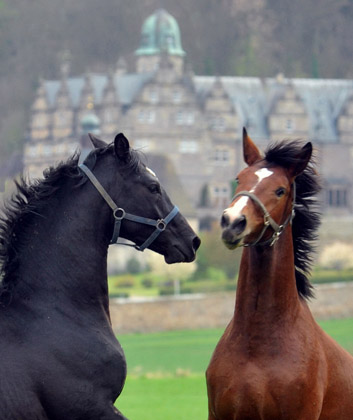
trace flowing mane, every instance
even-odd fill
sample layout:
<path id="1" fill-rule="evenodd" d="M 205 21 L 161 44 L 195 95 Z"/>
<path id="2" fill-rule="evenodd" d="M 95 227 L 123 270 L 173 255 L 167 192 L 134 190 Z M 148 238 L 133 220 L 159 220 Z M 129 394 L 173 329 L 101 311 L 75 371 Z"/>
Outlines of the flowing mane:
<path id="1" fill-rule="evenodd" d="M 63 185 L 69 179 L 76 179 L 76 188 L 88 180 L 84 174 L 79 170 L 78 165 L 80 155 L 76 153 L 66 161 L 45 170 L 41 179 L 36 179 L 29 184 L 22 176 L 19 181 L 15 180 L 15 184 L 17 190 L 10 199 L 6 201 L 0 210 L 0 299 L 4 292 L 8 291 L 10 287 L 14 285 L 16 281 L 16 274 L 19 262 L 22 247 L 25 243 L 26 233 L 26 228 L 35 217 L 41 217 L 42 211 L 48 204 L 50 199 Z M 111 144 L 105 148 L 93 150 L 86 159 L 85 163 L 90 169 L 94 168 L 98 156 L 105 154 L 113 149 L 113 145 Z M 131 159 L 125 168 L 137 171 L 141 160 L 138 152 L 130 149 L 130 153 Z"/>
<path id="2" fill-rule="evenodd" d="M 61 162 L 58 166 L 49 168 L 43 172 L 44 179 L 37 179 L 29 183 L 22 177 L 15 183 L 17 191 L 2 206 L 0 218 L 0 279 L 2 278 L 0 290 L 0 295 L 9 288 L 9 282 L 13 283 L 16 278 L 15 273 L 18 265 L 22 247 L 24 240 L 26 227 L 30 224 L 34 217 L 40 217 L 43 209 L 48 203 L 48 199 L 56 193 L 62 184 L 64 179 L 71 178 L 83 179 L 82 175 L 78 169 L 78 163 L 79 155 L 75 154 L 65 162 Z"/>
<path id="3" fill-rule="evenodd" d="M 313 253 L 315 249 L 314 242 L 317 238 L 317 233 L 320 223 L 320 217 L 316 195 L 321 190 L 317 173 L 314 168 L 315 162 L 312 157 L 309 164 L 303 173 L 296 177 L 296 192 L 295 215 L 292 224 L 294 250 L 296 282 L 299 295 L 304 298 L 308 298 L 313 297 L 312 286 L 310 283 L 309 278 L 313 261 Z M 270 164 L 278 165 L 285 168 L 293 164 L 298 162 L 298 156 L 303 144 L 297 141 L 283 141 L 269 147 L 265 153 L 265 160 Z"/>

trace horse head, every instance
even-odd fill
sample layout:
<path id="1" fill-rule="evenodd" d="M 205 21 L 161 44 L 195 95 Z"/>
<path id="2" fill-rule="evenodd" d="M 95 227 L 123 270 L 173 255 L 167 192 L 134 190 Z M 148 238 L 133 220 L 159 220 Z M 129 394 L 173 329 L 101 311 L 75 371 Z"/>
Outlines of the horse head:
<path id="1" fill-rule="evenodd" d="M 266 160 L 243 128 L 243 153 L 245 162 L 248 166 L 236 177 L 237 186 L 234 197 L 229 207 L 224 210 L 221 220 L 223 242 L 228 248 L 233 249 L 240 246 L 251 246 L 263 244 L 273 245 L 277 240 L 286 226 L 292 221 L 295 213 L 295 178 L 304 171 L 311 157 L 312 151 L 312 144 L 308 143 L 300 149 L 290 164 L 285 167 Z"/>
<path id="2" fill-rule="evenodd" d="M 110 237 L 114 237 L 111 243 L 115 243 L 119 236 L 135 243 L 136 249 L 143 251 L 146 247 L 163 255 L 167 263 L 190 262 L 194 260 L 196 251 L 200 244 L 200 240 L 180 212 L 177 207 L 172 204 L 155 173 L 142 162 L 138 153 L 130 148 L 128 139 L 121 133 L 115 137 L 113 144 L 109 145 L 92 135 L 89 136 L 95 148 L 87 157 L 81 168 L 96 187 L 111 208 Z"/>

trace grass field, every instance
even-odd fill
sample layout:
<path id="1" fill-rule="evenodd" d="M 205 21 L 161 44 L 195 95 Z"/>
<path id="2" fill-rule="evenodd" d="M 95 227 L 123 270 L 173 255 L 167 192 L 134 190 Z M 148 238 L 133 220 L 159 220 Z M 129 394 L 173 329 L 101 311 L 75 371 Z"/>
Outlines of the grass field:
<path id="1" fill-rule="evenodd" d="M 219 329 L 209 329 L 207 330 L 200 330 L 178 331 L 148 334 L 131 334 L 119 336 L 119 340 L 124 348 L 128 365 L 128 376 L 125 388 L 117 403 L 120 410 L 131 420 L 207 420 L 207 400 L 204 374 L 213 350 L 223 331 Z M 353 354 L 353 319 L 324 321 L 320 323 L 324 330 L 349 351 Z"/>

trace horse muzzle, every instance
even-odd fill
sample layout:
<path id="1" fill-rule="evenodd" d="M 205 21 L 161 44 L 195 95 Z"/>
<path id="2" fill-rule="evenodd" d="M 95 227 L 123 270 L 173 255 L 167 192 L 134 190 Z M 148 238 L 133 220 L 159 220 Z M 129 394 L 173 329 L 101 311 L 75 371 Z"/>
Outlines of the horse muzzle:
<path id="1" fill-rule="evenodd" d="M 222 235 L 222 239 L 225 245 L 230 249 L 234 249 L 239 246 L 240 246 L 245 235 L 244 234 L 247 225 L 247 221 L 246 216 L 242 215 L 236 218 L 235 220 L 231 221 L 229 215 L 225 212 L 224 212 L 221 219 L 221 227 L 223 228 Z"/>

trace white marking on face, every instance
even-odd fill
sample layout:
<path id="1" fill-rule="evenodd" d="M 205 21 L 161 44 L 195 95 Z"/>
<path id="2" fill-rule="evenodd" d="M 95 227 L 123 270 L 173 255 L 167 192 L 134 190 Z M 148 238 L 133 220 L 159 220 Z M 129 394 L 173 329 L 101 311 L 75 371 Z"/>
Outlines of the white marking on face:
<path id="1" fill-rule="evenodd" d="M 225 212 L 229 217 L 231 222 L 235 220 L 243 215 L 243 210 L 246 206 L 248 203 L 249 197 L 245 196 L 238 198 L 238 200 L 234 205 L 226 209 Z M 254 186 L 249 192 L 254 193 L 257 186 L 266 178 L 271 176 L 275 172 L 273 172 L 266 168 L 262 168 L 255 172 L 255 174 L 258 179 L 256 184 Z"/>
<path id="2" fill-rule="evenodd" d="M 258 180 L 254 187 L 249 191 L 253 193 L 258 185 L 262 182 L 262 180 L 272 175 L 274 173 L 266 168 L 262 168 L 255 172 L 255 174 L 258 178 Z"/>
<path id="3" fill-rule="evenodd" d="M 262 168 L 255 172 L 255 176 L 256 174 L 258 178 L 258 183 L 259 183 L 264 179 L 272 175 L 273 175 L 273 171 L 271 171 L 266 168 Z"/>
<path id="4" fill-rule="evenodd" d="M 238 199 L 238 200 L 234 205 L 226 209 L 225 212 L 229 217 L 231 221 L 231 222 L 235 220 L 242 215 L 243 210 L 246 206 L 248 202 L 249 198 L 250 197 L 243 196 Z"/>
<path id="5" fill-rule="evenodd" d="M 153 176 L 157 178 L 157 177 L 154 171 L 147 167 L 146 168 L 147 172 L 148 172 Z"/>

